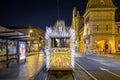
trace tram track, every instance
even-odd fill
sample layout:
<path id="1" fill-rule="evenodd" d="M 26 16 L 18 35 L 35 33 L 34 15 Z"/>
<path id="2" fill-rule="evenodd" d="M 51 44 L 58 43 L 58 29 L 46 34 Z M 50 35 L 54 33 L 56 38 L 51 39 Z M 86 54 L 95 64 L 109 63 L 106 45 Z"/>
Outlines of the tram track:
<path id="1" fill-rule="evenodd" d="M 45 64 L 44 63 L 40 70 L 33 75 L 30 79 L 31 80 L 48 80 L 46 79 L 47 75 L 47 72 Z"/>
<path id="2" fill-rule="evenodd" d="M 55 72 L 57 71 L 53 71 L 48 73 L 48 78 L 47 76 L 48 79 L 46 80 L 77 80 L 74 78 L 76 78 L 73 73 L 74 72 L 68 71 L 59 71 Z"/>
<path id="3" fill-rule="evenodd" d="M 75 75 L 74 72 L 70 71 L 47 71 L 45 65 L 41 68 L 42 69 L 38 71 L 35 75 L 30 78 L 30 80 L 77 80 Z"/>
<path id="4" fill-rule="evenodd" d="M 29 79 L 32 80 L 94 80 L 91 76 L 90 77 L 88 73 L 86 73 L 83 69 L 82 70 L 80 66 L 79 68 L 79 66 L 76 62 L 75 65 L 75 69 L 72 71 L 47 71 L 46 68 L 45 63 L 40 70 L 33 76 Z"/>
<path id="5" fill-rule="evenodd" d="M 76 77 L 76 80 L 95 80 L 92 76 L 87 73 L 78 63 L 75 63 L 75 66 L 74 73 Z"/>

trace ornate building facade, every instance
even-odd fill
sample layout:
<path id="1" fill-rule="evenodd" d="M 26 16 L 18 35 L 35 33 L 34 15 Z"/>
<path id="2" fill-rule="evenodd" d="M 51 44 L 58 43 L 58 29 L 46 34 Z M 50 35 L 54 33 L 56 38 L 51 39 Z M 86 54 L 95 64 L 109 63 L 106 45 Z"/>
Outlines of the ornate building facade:
<path id="1" fill-rule="evenodd" d="M 88 53 L 92 51 L 92 52 L 96 51 L 101 54 L 102 53 L 115 53 L 120 51 L 120 22 L 115 22 L 115 12 L 117 8 L 113 3 L 112 0 L 88 0 L 87 7 L 86 5 L 86 10 L 83 16 L 84 18 L 84 30 L 83 28 L 84 32 L 83 33 L 85 46 L 84 51 L 88 52 Z"/>
<path id="2" fill-rule="evenodd" d="M 81 27 L 82 29 L 84 24 L 82 23 L 84 23 L 83 19 L 80 15 L 78 10 L 75 8 L 74 7 L 73 12 L 72 25 L 72 27 L 75 31 L 76 39 L 75 44 L 76 42 L 76 47 L 77 51 L 80 51 L 81 50 L 81 46 L 79 45 L 81 45 L 80 40 L 80 34 L 79 34 Z"/>

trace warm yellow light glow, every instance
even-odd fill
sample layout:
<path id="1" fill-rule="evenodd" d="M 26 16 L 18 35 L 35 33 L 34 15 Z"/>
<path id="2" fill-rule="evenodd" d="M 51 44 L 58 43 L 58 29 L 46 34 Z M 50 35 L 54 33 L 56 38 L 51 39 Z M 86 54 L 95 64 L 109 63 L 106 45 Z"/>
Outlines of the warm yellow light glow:
<path id="1" fill-rule="evenodd" d="M 97 42 L 98 45 L 100 42 Z"/>
<path id="2" fill-rule="evenodd" d="M 104 0 L 100 0 L 102 4 L 103 3 L 104 5 Z"/>
<path id="3" fill-rule="evenodd" d="M 109 43 L 111 44 L 113 42 L 110 41 Z"/>
<path id="4" fill-rule="evenodd" d="M 31 30 L 28 32 L 32 33 L 34 31 Z"/>

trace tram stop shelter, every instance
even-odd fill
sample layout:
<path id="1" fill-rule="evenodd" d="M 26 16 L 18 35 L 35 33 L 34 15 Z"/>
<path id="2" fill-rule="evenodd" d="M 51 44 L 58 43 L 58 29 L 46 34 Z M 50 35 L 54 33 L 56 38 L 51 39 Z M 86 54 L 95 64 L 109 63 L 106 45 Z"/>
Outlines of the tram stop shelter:
<path id="1" fill-rule="evenodd" d="M 7 67 L 7 68 L 10 66 L 8 65 L 16 62 L 18 64 L 22 62 L 25 62 L 26 60 L 26 42 L 27 36 L 22 33 L 9 29 L 8 29 L 4 27 L 0 26 L 0 64 L 1 64 Z"/>

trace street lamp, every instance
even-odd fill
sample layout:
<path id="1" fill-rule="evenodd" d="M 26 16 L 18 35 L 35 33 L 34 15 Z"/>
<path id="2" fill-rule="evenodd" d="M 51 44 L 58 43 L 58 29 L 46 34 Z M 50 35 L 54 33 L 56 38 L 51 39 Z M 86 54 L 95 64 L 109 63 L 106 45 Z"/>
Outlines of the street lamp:
<path id="1" fill-rule="evenodd" d="M 31 28 L 28 33 L 29 37 L 32 37 L 33 30 Z M 29 42 L 29 51 L 30 53 L 32 49 L 31 48 L 31 44 L 32 44 L 30 40 Z"/>
<path id="2" fill-rule="evenodd" d="M 31 28 L 29 31 L 29 35 L 31 38 L 31 34 L 33 33 L 33 30 Z"/>
<path id="3" fill-rule="evenodd" d="M 33 32 L 31 28 L 29 31 L 31 34 Z"/>

